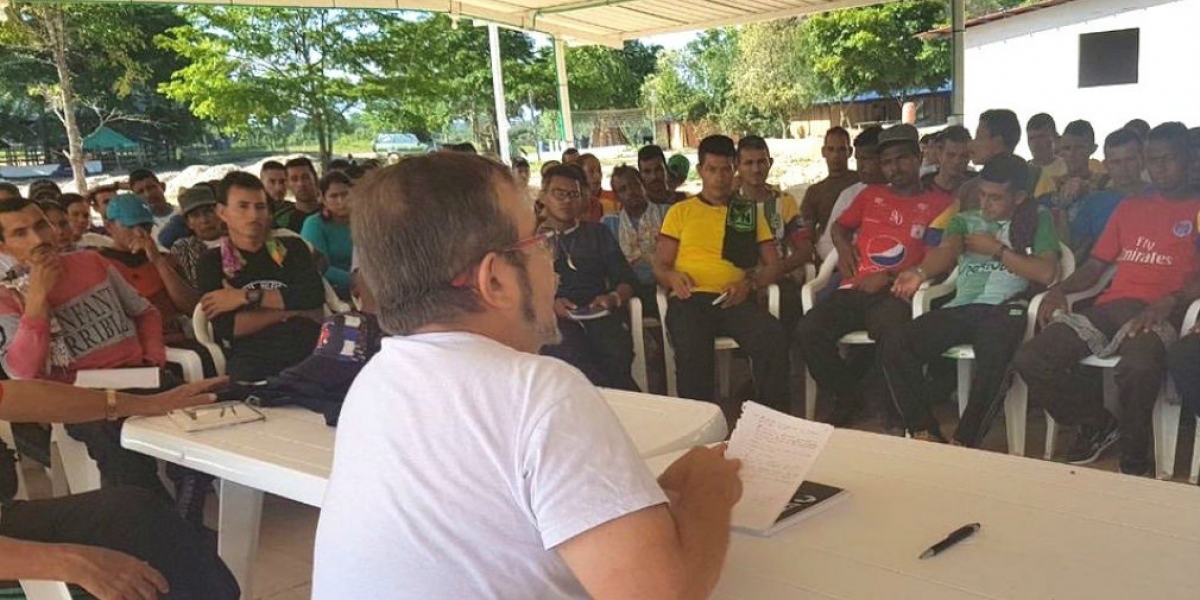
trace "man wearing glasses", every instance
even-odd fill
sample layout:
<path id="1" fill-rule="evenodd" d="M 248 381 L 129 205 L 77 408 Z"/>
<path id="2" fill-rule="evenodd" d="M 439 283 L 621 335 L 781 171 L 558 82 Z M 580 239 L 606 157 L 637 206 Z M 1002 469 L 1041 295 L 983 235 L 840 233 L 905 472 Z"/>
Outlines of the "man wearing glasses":
<path id="1" fill-rule="evenodd" d="M 630 390 L 638 389 L 631 376 L 632 342 L 625 305 L 633 296 L 636 277 L 607 226 L 579 220 L 582 208 L 581 193 L 585 186 L 585 177 L 578 168 L 569 165 L 553 167 L 547 171 L 540 200 L 545 208 L 542 229 L 553 232 L 558 253 L 554 265 L 559 281 L 554 309 L 562 339 L 560 345 L 544 348 L 544 354 L 558 357 L 577 367 L 597 386 Z"/>
<path id="2" fill-rule="evenodd" d="M 535 217 L 525 209 L 507 168 L 478 156 L 434 152 L 387 167 L 357 188 L 352 230 L 364 277 L 378 300 L 380 325 L 391 336 L 358 376 L 341 412 L 333 468 L 316 537 L 313 599 L 372 598 L 606 599 L 708 597 L 717 583 L 729 540 L 730 512 L 741 493 L 736 461 L 725 460 L 722 448 L 694 448 L 655 481 L 598 390 L 575 369 L 558 360 L 536 355 L 540 347 L 558 341 L 552 232 L 535 233 Z"/>

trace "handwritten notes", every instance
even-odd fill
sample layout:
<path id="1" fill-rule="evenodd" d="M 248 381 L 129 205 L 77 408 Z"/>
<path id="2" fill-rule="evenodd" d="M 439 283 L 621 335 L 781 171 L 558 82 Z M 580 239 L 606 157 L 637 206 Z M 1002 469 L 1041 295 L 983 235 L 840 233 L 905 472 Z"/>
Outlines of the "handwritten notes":
<path id="1" fill-rule="evenodd" d="M 743 496 L 733 508 L 732 526 L 758 531 L 770 529 L 802 482 L 833 431 L 832 426 L 790 416 L 754 402 L 744 402 L 742 413 L 731 436 L 726 455 L 743 461 L 740 474 L 743 485 Z"/>

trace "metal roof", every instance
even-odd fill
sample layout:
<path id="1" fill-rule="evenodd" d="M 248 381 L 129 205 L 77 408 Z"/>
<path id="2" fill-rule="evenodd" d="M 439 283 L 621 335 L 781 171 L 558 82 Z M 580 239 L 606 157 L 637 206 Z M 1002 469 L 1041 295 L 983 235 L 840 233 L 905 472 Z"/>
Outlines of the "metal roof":
<path id="1" fill-rule="evenodd" d="M 1073 2 L 1077 0 L 1043 0 L 1035 3 L 1011 8 L 973 18 L 966 22 L 965 27 L 969 28 L 1038 11 Z M 949 38 L 952 33 L 951 27 L 947 26 L 922 33 L 917 37 L 927 38 Z"/>
<path id="2" fill-rule="evenodd" d="M 311 8 L 359 8 L 442 12 L 452 16 L 486 21 L 517 29 L 540 32 L 561 37 L 571 44 L 598 44 L 621 48 L 624 41 L 665 33 L 693 31 L 881 3 L 887 0 L 194 0 L 190 3 Z M 160 3 L 164 0 L 97 0 L 102 1 Z"/>

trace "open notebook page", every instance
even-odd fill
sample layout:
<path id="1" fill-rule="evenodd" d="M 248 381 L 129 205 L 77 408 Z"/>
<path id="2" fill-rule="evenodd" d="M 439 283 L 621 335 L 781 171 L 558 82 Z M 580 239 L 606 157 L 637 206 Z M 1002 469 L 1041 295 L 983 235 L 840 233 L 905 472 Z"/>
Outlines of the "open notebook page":
<path id="1" fill-rule="evenodd" d="M 744 403 L 742 413 L 731 436 L 726 453 L 727 457 L 742 460 L 742 466 L 739 473 L 743 484 L 743 495 L 733 509 L 732 526 L 755 530 L 770 529 L 804 479 L 834 429 L 829 425 L 805 420 L 776 411 L 757 403 L 748 401 Z"/>

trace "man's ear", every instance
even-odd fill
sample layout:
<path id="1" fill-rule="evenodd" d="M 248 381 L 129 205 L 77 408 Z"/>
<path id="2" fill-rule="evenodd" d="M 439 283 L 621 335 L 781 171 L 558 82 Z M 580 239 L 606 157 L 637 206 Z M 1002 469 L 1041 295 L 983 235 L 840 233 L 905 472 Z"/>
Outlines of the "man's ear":
<path id="1" fill-rule="evenodd" d="M 475 287 L 483 303 L 487 306 L 501 309 L 510 307 L 520 300 L 515 280 L 515 267 L 503 259 L 496 253 L 489 253 L 480 262 L 475 272 Z"/>

